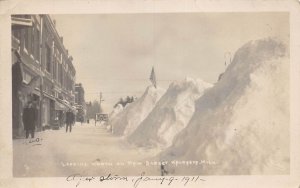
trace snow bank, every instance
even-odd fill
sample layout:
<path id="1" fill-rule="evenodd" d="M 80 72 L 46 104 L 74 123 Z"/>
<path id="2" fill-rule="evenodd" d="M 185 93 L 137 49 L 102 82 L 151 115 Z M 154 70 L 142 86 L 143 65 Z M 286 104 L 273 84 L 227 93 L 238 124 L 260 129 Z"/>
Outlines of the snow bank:
<path id="1" fill-rule="evenodd" d="M 188 126 L 175 137 L 173 145 L 168 150 L 161 154 L 161 158 L 167 160 L 207 160 L 216 162 L 216 165 L 204 165 L 175 168 L 169 167 L 177 174 L 283 174 L 289 173 L 289 56 L 288 58 L 289 51 L 287 45 L 276 39 L 265 39 L 247 43 L 237 51 L 232 62 L 227 69 L 222 78 L 217 84 L 203 95 L 196 103 L 196 110 Z"/>
<path id="2" fill-rule="evenodd" d="M 117 105 L 110 114 L 109 117 L 109 119 L 114 119 L 122 110 L 123 112 L 123 106 L 121 104 L 117 104 Z"/>
<path id="3" fill-rule="evenodd" d="M 151 111 L 155 105 L 157 101 L 158 101 L 165 91 L 163 89 L 159 88 L 155 88 L 155 87 L 151 85 L 152 86 L 148 86 L 146 90 L 142 96 L 138 99 L 132 103 L 126 105 L 122 112 L 118 113 L 112 120 L 111 118 L 111 123 L 113 131 L 113 134 L 118 135 L 125 135 L 129 134 L 135 130 L 140 123 Z"/>
<path id="4" fill-rule="evenodd" d="M 194 112 L 195 108 L 195 100 L 199 98 L 204 92 L 208 88 L 212 85 L 207 83 L 200 80 L 195 80 L 191 78 L 187 78 L 180 82 L 173 82 L 169 87 L 165 94 L 161 98 L 152 111 L 138 127 L 128 138 L 128 141 L 133 144 L 139 146 L 154 146 L 158 144 L 162 146 L 169 146 L 172 142 L 175 135 L 179 132 L 185 127 L 192 116 Z"/>

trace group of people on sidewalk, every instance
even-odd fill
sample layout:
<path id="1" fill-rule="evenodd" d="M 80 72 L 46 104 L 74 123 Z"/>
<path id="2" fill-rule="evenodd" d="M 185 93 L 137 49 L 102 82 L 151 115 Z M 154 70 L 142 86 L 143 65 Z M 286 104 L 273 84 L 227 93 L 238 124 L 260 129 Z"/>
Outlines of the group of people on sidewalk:
<path id="1" fill-rule="evenodd" d="M 29 136 L 30 134 L 31 138 L 34 138 L 35 128 L 37 127 L 38 119 L 38 115 L 37 102 L 35 101 L 28 101 L 23 109 L 23 112 L 22 119 L 24 127 L 26 138 L 26 140 Z M 74 125 L 75 121 L 75 115 L 71 109 L 69 109 L 66 113 L 65 121 L 66 125 L 66 132 L 71 132 L 72 130 L 72 126 Z"/>

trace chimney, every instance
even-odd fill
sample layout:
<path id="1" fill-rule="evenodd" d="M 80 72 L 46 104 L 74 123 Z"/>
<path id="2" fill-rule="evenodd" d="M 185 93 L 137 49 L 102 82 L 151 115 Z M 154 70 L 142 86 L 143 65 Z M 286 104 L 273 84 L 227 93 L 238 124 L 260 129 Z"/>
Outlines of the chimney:
<path id="1" fill-rule="evenodd" d="M 56 20 L 54 18 L 53 22 L 55 28 L 56 26 Z"/>
<path id="2" fill-rule="evenodd" d="M 63 37 L 60 37 L 61 42 L 63 43 Z"/>

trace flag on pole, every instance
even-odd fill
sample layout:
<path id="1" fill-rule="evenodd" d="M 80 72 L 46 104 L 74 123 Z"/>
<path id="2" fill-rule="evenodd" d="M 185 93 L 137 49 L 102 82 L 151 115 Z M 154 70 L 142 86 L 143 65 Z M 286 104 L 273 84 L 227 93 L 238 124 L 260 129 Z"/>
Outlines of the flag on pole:
<path id="1" fill-rule="evenodd" d="M 155 88 L 156 88 L 156 78 L 154 70 L 154 67 L 152 67 L 151 75 L 150 76 L 150 80 Z"/>

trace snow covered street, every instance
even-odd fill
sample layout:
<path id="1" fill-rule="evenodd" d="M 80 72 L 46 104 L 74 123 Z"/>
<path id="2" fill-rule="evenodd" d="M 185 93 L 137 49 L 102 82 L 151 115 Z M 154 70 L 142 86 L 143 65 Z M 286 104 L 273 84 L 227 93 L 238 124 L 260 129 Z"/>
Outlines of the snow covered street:
<path id="1" fill-rule="evenodd" d="M 277 39 L 266 38 L 262 40 L 250 41 L 237 51 L 232 62 L 228 67 L 217 84 L 212 85 L 198 79 L 187 78 L 180 82 L 173 82 L 166 91 L 151 85 L 147 87 L 143 95 L 137 100 L 125 106 L 117 106 L 110 115 L 109 124 L 112 128 L 112 133 L 103 125 L 93 123 L 82 125 L 78 122 L 73 128 L 72 133 L 66 133 L 64 128 L 57 130 L 51 130 L 37 133 L 36 139 L 30 140 L 21 139 L 13 141 L 14 159 L 14 176 L 20 177 L 37 176 L 66 176 L 76 173 L 83 175 L 106 175 L 111 173 L 117 175 L 139 175 L 144 172 L 148 175 L 173 174 L 177 175 L 222 174 L 285 174 L 289 172 L 289 88 L 288 65 L 289 59 L 286 44 Z M 175 161 L 182 161 L 183 165 L 177 166 Z M 169 163 L 161 166 L 162 162 Z M 207 166 L 205 161 L 209 161 Z"/>
<path id="2" fill-rule="evenodd" d="M 21 139 L 13 140 L 14 154 L 13 152 L 14 162 L 14 176 L 19 177 L 37 176 L 41 177 L 54 176 L 67 176 L 75 173 L 79 173 L 83 175 L 100 175 L 112 173 L 118 175 L 137 175 L 144 171 L 149 175 L 160 175 L 160 166 L 145 166 L 145 161 L 150 160 L 154 160 L 153 157 L 160 151 L 153 149 L 149 150 L 133 148 L 127 144 L 119 137 L 113 136 L 105 127 L 98 124 L 95 127 L 94 123 L 81 125 L 78 122 L 73 128 L 71 133 L 66 133 L 64 128 L 57 130 L 49 130 L 41 132 L 37 132 L 34 139 Z"/>

